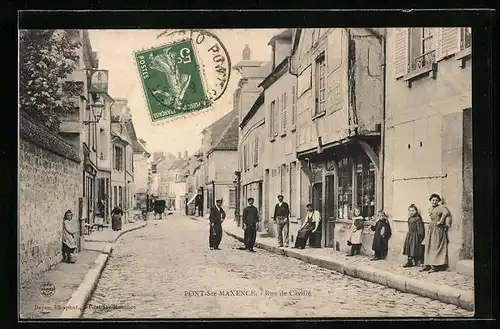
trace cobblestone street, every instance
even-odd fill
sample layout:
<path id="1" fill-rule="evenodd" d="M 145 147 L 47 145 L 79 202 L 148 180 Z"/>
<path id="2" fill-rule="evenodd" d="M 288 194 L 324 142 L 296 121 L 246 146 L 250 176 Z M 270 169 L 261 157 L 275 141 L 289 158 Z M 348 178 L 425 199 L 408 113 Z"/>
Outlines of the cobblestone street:
<path id="1" fill-rule="evenodd" d="M 466 311 L 455 306 L 415 295 L 403 293 L 393 289 L 350 277 L 297 260 L 277 255 L 258 249 L 253 253 L 237 250 L 243 244 L 224 234 L 220 251 L 208 250 L 208 222 L 174 214 L 162 220 L 149 221 L 147 227 L 126 234 L 119 241 L 113 251 L 96 289 L 84 313 L 83 318 L 188 318 L 211 317 L 404 317 L 472 316 L 473 312 Z"/>

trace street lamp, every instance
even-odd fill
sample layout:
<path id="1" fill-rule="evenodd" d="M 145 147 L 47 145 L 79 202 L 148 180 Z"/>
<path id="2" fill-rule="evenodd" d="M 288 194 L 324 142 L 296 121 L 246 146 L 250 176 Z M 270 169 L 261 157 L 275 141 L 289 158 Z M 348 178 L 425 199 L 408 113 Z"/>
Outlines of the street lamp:
<path id="1" fill-rule="evenodd" d="M 85 125 L 89 125 L 91 123 L 98 123 L 100 120 L 102 116 L 103 111 L 105 107 L 105 105 L 103 101 L 99 98 L 92 104 L 90 106 L 94 120 L 87 121 L 83 121 L 84 126 Z"/>

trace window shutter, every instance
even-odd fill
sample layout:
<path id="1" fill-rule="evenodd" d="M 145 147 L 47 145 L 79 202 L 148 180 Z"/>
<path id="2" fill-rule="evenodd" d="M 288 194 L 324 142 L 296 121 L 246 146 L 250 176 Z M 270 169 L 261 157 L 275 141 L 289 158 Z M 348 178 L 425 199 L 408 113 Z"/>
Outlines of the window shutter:
<path id="1" fill-rule="evenodd" d="M 291 123 L 293 127 L 296 123 L 296 105 L 297 97 L 296 93 L 297 91 L 296 86 L 292 86 L 292 108 Z"/>
<path id="2" fill-rule="evenodd" d="M 394 49 L 395 53 L 394 54 L 394 70 L 395 70 L 394 74 L 396 79 L 401 77 L 407 73 L 408 65 L 408 55 L 409 51 L 408 47 L 409 41 L 409 28 L 398 28 L 395 32 Z"/>
<path id="3" fill-rule="evenodd" d="M 273 136 L 273 124 L 274 126 L 273 117 L 273 107 L 271 102 L 269 105 L 269 122 L 268 126 L 269 130 L 268 129 L 269 134 L 269 138 L 272 138 Z"/>
<path id="4" fill-rule="evenodd" d="M 284 114 L 284 124 L 283 122 L 284 128 L 284 132 L 286 132 L 287 126 L 287 93 L 285 92 L 283 96 L 283 100 Z"/>
<path id="5" fill-rule="evenodd" d="M 253 163 L 257 165 L 259 160 L 259 138 L 257 137 L 255 137 L 254 145 L 255 149 L 254 150 L 255 154 L 254 155 L 255 158 Z"/>
<path id="6" fill-rule="evenodd" d="M 437 56 L 437 60 L 441 60 L 445 57 L 452 55 L 460 50 L 460 28 L 438 28 L 436 32 L 437 36 L 436 41 Z"/>

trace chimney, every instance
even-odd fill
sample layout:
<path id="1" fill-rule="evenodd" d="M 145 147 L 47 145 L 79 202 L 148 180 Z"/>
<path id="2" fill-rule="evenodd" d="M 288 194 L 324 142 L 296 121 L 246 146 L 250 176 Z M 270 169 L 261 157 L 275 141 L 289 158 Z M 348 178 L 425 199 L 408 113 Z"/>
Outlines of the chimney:
<path id="1" fill-rule="evenodd" d="M 181 152 L 178 152 L 178 159 L 181 159 Z"/>
<path id="2" fill-rule="evenodd" d="M 188 158 L 188 153 L 187 149 L 184 153 L 184 157 L 187 158 Z"/>

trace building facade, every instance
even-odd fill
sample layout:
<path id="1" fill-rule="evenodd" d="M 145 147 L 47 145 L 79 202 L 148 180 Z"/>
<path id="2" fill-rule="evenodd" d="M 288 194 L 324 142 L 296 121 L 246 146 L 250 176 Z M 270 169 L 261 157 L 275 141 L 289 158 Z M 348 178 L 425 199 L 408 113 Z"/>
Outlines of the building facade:
<path id="1" fill-rule="evenodd" d="M 269 44 L 272 48 L 272 70 L 260 85 L 264 90 L 264 109 L 266 126 L 265 128 L 263 165 L 265 169 L 264 176 L 264 183 L 265 187 L 264 196 L 266 208 L 264 213 L 267 220 L 272 218 L 274 211 L 274 207 L 277 202 L 277 196 L 281 194 L 290 207 L 290 237 L 293 242 L 300 225 L 300 220 L 305 213 L 305 205 L 307 201 L 301 207 L 300 198 L 300 168 L 297 164 L 296 153 L 296 121 L 297 116 L 296 89 L 297 78 L 290 73 L 290 58 L 292 47 L 292 30 L 288 29 L 271 38 Z M 276 225 L 271 222 L 268 226 L 268 233 L 274 237 L 277 230 Z"/>
<path id="2" fill-rule="evenodd" d="M 239 122 L 238 165 L 238 170 L 240 173 L 240 182 L 237 188 L 239 191 L 239 204 L 237 218 L 241 220 L 241 215 L 243 210 L 247 204 L 247 199 L 253 196 L 255 205 L 261 215 L 264 208 L 263 183 L 263 176 L 262 155 L 264 151 L 265 123 L 265 116 L 263 110 L 263 103 L 264 97 L 262 89 L 259 85 L 271 70 L 271 62 L 255 61 L 251 61 L 251 53 L 247 44 L 242 53 L 242 61 L 236 64 L 234 68 L 241 76 L 238 87 L 234 93 L 233 98 L 234 111 L 238 111 L 240 120 Z M 260 227 L 261 230 L 266 227 Z"/>
<path id="3" fill-rule="evenodd" d="M 429 221 L 428 211 L 430 194 L 439 193 L 452 215 L 452 226 L 449 231 L 449 265 L 453 270 L 459 261 L 468 260 L 471 264 L 473 259 L 472 158 L 472 121 L 471 28 L 403 28 L 399 29 L 387 29 L 386 46 L 387 83 L 384 149 L 385 153 L 384 173 L 384 206 L 391 218 L 394 232 L 389 245 L 390 249 L 389 257 L 401 257 L 401 249 L 407 229 L 407 206 L 413 202 L 419 208 L 426 226 Z"/>
<path id="4" fill-rule="evenodd" d="M 129 109 L 127 105 L 127 100 L 123 99 L 115 99 L 115 103 L 112 109 L 111 127 L 113 166 L 112 164 L 111 181 L 112 209 L 116 206 L 120 207 L 124 212 L 125 215 L 131 207 L 131 193 L 129 185 L 133 179 L 130 173 L 133 164 L 132 157 L 132 143 L 126 130 L 125 123 L 128 119 Z M 127 219 L 127 214 L 125 216 L 125 222 Z"/>
<path id="5" fill-rule="evenodd" d="M 147 150 L 145 141 L 141 139 L 133 141 L 133 154 L 134 176 L 134 187 L 133 191 L 134 197 L 134 202 L 135 208 L 142 208 L 146 207 L 147 197 L 150 192 L 149 169 L 149 160 L 151 155 Z"/>
<path id="6" fill-rule="evenodd" d="M 219 198 L 223 199 L 225 209 L 227 214 L 233 214 L 236 208 L 236 186 L 234 180 L 234 176 L 235 168 L 238 168 L 238 154 L 237 150 L 238 144 L 238 114 L 234 109 L 206 128 L 202 132 L 202 149 L 205 156 L 202 166 L 204 178 L 202 189 L 203 187 L 205 215 L 214 204 L 215 200 Z"/>
<path id="7" fill-rule="evenodd" d="M 371 29 L 336 29 L 297 29 L 294 34 L 291 62 L 291 72 L 297 76 L 297 119 L 296 127 L 297 141 L 296 150 L 301 170 L 307 179 L 301 185 L 301 203 L 312 202 L 322 215 L 321 232 L 321 246 L 346 250 L 353 209 L 358 207 L 365 218 L 371 218 L 382 203 L 382 189 L 380 163 L 381 127 L 383 108 L 383 99 L 382 42 L 377 32 Z M 372 232 L 368 232 L 364 238 L 369 242 Z"/>

